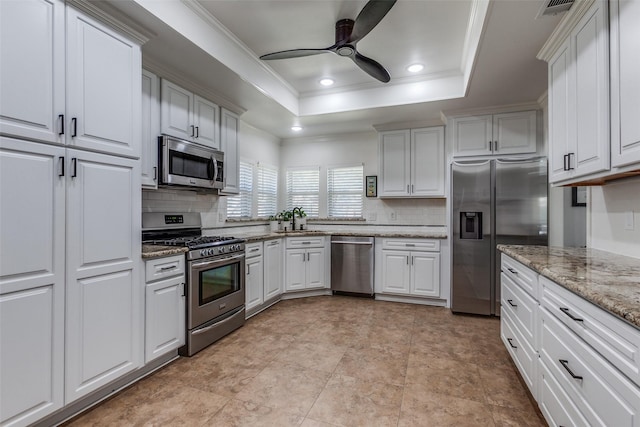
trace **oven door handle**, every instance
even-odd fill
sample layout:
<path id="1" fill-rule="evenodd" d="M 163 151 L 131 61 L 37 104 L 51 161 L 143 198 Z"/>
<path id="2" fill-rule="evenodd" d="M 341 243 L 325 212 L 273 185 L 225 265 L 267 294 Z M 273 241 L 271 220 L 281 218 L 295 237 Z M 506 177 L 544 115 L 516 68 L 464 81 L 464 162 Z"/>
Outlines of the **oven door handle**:
<path id="1" fill-rule="evenodd" d="M 229 264 L 238 260 L 245 259 L 245 255 L 246 254 L 242 253 L 238 255 L 229 256 L 222 258 L 218 258 L 218 259 L 195 263 L 190 266 L 195 269 L 200 270 L 217 266 L 221 266 Z"/>

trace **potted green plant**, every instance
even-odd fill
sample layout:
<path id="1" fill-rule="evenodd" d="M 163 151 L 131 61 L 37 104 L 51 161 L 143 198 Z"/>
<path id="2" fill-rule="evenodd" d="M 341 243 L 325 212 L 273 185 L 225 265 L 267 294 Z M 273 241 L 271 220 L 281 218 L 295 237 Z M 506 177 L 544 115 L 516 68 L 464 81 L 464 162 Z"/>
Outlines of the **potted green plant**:
<path id="1" fill-rule="evenodd" d="M 270 232 L 275 232 L 279 230 L 280 223 L 279 216 L 281 214 L 275 214 L 277 215 L 273 215 L 269 216 Z"/>
<path id="2" fill-rule="evenodd" d="M 286 210 L 281 212 L 284 232 L 285 231 L 291 230 L 291 220 L 293 217 L 293 213 L 290 211 L 286 211 Z"/>
<path id="3" fill-rule="evenodd" d="M 295 212 L 296 217 L 295 222 L 297 229 L 302 230 L 306 229 L 307 223 L 307 215 L 304 210 L 300 207 Z"/>

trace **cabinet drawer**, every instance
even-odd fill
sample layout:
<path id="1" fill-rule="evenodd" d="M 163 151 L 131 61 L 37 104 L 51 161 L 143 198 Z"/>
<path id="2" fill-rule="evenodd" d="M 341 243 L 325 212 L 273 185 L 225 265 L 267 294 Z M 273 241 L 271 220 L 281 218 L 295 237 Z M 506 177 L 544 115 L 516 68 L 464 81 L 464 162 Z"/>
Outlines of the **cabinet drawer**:
<path id="1" fill-rule="evenodd" d="M 536 397 L 536 374 L 538 354 L 528 341 L 522 335 L 515 325 L 513 319 L 504 311 L 501 315 L 501 337 L 503 342 L 511 356 L 525 382 L 529 388 L 533 396 Z"/>
<path id="2" fill-rule="evenodd" d="M 519 330 L 532 347 L 538 348 L 538 343 L 534 341 L 537 335 L 534 331 L 536 326 L 536 320 L 538 311 L 537 302 L 528 294 L 518 286 L 507 276 L 503 273 L 501 276 L 501 308 L 502 312 L 508 312 L 510 318 L 512 318 Z"/>
<path id="3" fill-rule="evenodd" d="M 286 248 L 297 248 L 320 247 L 324 247 L 325 237 L 323 236 L 308 236 L 306 237 L 288 237 L 286 240 Z"/>
<path id="4" fill-rule="evenodd" d="M 539 374 L 538 379 L 538 391 L 537 402 L 547 422 L 551 426 L 578 427 L 589 425 L 587 422 L 546 366 L 539 358 L 538 363 L 538 370 Z"/>
<path id="5" fill-rule="evenodd" d="M 181 275 L 185 273 L 185 255 L 175 255 L 175 256 L 153 259 L 145 261 L 145 281 L 150 282 L 170 277 Z"/>
<path id="6" fill-rule="evenodd" d="M 263 243 L 261 242 L 256 242 L 254 243 L 249 243 L 245 245 L 245 254 L 246 258 L 249 258 L 257 256 L 261 256 L 263 253 Z"/>
<path id="7" fill-rule="evenodd" d="M 561 322 L 581 338 L 638 385 L 640 385 L 640 331 L 626 322 L 603 310 L 546 278 L 541 277 L 541 304 Z"/>
<path id="8" fill-rule="evenodd" d="M 518 285 L 533 297 L 536 301 L 539 299 L 538 282 L 538 274 L 514 259 L 503 253 L 501 255 L 501 271 L 508 277 L 513 280 L 514 283 Z"/>
<path id="9" fill-rule="evenodd" d="M 412 239 L 400 239 L 384 238 L 382 244 L 383 249 L 403 250 L 420 251 L 440 251 L 440 240 Z"/>
<path id="10" fill-rule="evenodd" d="M 606 360 L 586 344 L 546 309 L 541 308 L 541 359 L 562 388 L 582 413 L 591 425 L 630 427 L 640 427 L 640 389 L 625 377 Z"/>

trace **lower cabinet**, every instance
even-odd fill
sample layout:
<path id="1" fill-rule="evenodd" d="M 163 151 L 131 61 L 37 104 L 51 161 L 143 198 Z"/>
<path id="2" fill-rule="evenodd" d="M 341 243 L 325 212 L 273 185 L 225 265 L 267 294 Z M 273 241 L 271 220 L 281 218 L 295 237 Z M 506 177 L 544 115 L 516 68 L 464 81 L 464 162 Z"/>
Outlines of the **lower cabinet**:
<path id="1" fill-rule="evenodd" d="M 396 239 L 381 239 L 375 243 L 382 246 L 380 258 L 381 265 L 379 279 L 375 282 L 381 282 L 376 285 L 377 292 L 383 293 L 434 298 L 440 298 L 440 263 L 439 242 L 431 240 L 407 239 L 400 240 Z"/>
<path id="2" fill-rule="evenodd" d="M 254 308 L 259 307 L 264 303 L 264 277 L 263 242 L 246 244 L 245 249 L 246 258 L 245 265 L 245 310 L 250 315 Z"/>
<path id="3" fill-rule="evenodd" d="M 264 296 L 263 298 L 265 302 L 282 294 L 283 290 L 283 248 L 282 239 L 277 239 L 264 242 Z"/>
<path id="4" fill-rule="evenodd" d="M 290 237 L 286 239 L 286 248 L 285 263 L 286 267 L 285 276 L 285 291 L 298 291 L 310 289 L 321 289 L 327 287 L 326 276 L 326 263 L 327 259 L 325 247 L 325 236 L 319 237 Z"/>
<path id="5" fill-rule="evenodd" d="M 145 297 L 145 364 L 170 351 L 175 350 L 184 345 L 186 329 L 185 320 L 185 261 L 183 255 L 178 255 L 145 261 Z"/>

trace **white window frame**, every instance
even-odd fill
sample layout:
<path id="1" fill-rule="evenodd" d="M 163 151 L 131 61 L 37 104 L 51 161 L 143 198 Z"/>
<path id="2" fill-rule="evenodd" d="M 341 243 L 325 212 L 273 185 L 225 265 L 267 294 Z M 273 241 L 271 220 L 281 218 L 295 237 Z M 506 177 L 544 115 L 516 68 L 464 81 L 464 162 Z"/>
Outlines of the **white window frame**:
<path id="1" fill-rule="evenodd" d="M 327 216 L 330 218 L 362 218 L 364 205 L 364 164 L 363 163 L 351 164 L 333 165 L 327 167 Z M 360 173 L 358 177 L 350 177 L 344 176 L 343 179 L 350 179 L 351 182 L 345 183 L 350 187 L 342 189 L 335 188 L 336 184 L 332 178 L 337 170 L 347 170 L 359 169 Z M 340 208 L 341 204 L 335 199 L 344 198 L 349 201 L 349 209 Z"/>
<path id="2" fill-rule="evenodd" d="M 286 183 L 286 209 L 291 210 L 295 207 L 301 207 L 305 212 L 309 218 L 315 218 L 319 217 L 320 209 L 320 166 L 306 166 L 304 167 L 291 167 L 286 169 L 285 181 Z M 317 177 L 317 181 L 315 185 L 310 185 L 306 191 L 298 191 L 294 197 L 291 186 L 294 177 L 291 175 L 305 173 L 312 179 L 314 173 Z"/>
<path id="3" fill-rule="evenodd" d="M 248 219 L 253 217 L 253 198 L 255 178 L 255 172 L 254 163 L 240 158 L 238 173 L 239 185 L 238 183 L 239 193 L 236 195 L 227 197 L 226 202 L 226 214 L 228 219 Z M 250 173 L 250 180 L 243 179 L 243 167 L 248 169 Z M 230 212 L 230 207 L 235 210 L 237 207 L 233 205 L 237 205 L 238 212 Z"/>
<path id="4" fill-rule="evenodd" d="M 255 212 L 257 218 L 268 218 L 269 216 L 276 215 L 278 211 L 278 189 L 279 171 L 277 167 L 271 165 L 258 162 L 256 167 L 255 182 L 256 191 L 254 191 L 254 197 L 255 201 L 254 206 L 256 207 Z M 265 187 L 265 183 L 262 179 L 264 173 L 272 173 L 275 172 L 275 189 L 271 188 Z M 273 209 L 268 209 L 271 205 Z"/>

